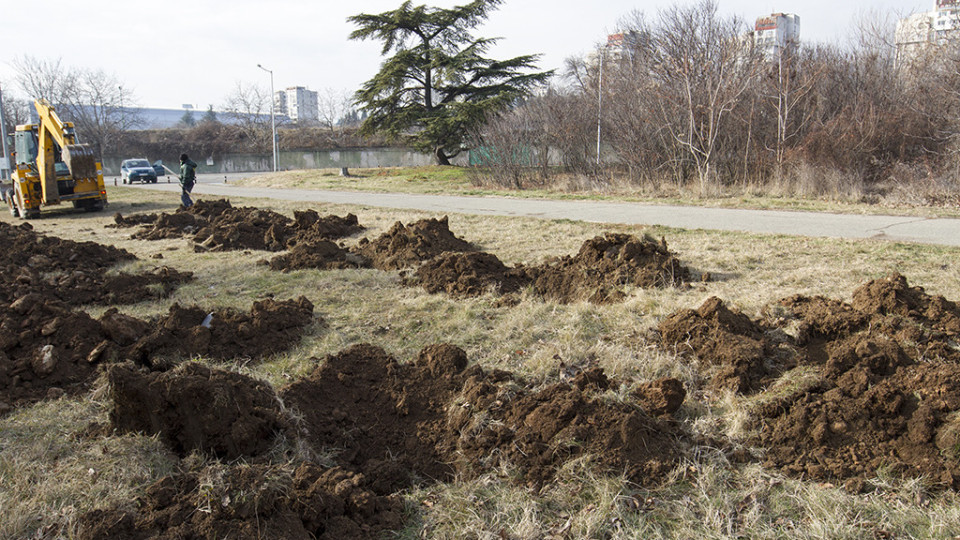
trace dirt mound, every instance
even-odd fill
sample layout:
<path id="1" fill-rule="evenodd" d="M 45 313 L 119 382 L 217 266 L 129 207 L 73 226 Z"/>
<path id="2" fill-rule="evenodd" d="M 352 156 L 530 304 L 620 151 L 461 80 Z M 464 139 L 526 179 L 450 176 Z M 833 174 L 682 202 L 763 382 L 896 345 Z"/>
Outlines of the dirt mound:
<path id="1" fill-rule="evenodd" d="M 85 313 L 72 311 L 67 305 L 34 294 L 25 296 L 9 305 L 0 304 L 0 403 L 17 406 L 87 388 L 99 365 L 129 359 L 150 366 L 167 365 L 167 360 L 188 356 L 202 356 L 215 359 L 261 358 L 287 349 L 297 342 L 304 327 L 313 321 L 313 306 L 304 298 L 282 302 L 270 300 L 255 303 L 249 315 L 227 310 L 214 311 L 208 327 L 202 325 L 209 312 L 203 309 L 174 306 L 167 317 L 159 321 L 144 321 L 120 313 L 115 309 L 109 310 L 97 321 Z"/>
<path id="2" fill-rule="evenodd" d="M 257 360 L 288 349 L 298 341 L 305 327 L 314 321 L 313 306 L 304 296 L 294 300 L 278 301 L 270 299 L 254 302 L 249 314 L 230 309 L 221 309 L 212 312 L 196 306 L 184 307 L 178 304 L 171 307 L 167 316 L 150 324 L 154 330 L 135 344 L 127 356 L 139 364 L 152 365 L 158 361 L 153 357 L 186 356 L 199 356 L 215 360 L 226 360 L 246 358 Z"/>
<path id="3" fill-rule="evenodd" d="M 792 474 L 822 480 L 844 480 L 856 491 L 881 468 L 908 477 L 925 476 L 939 486 L 960 489 L 960 412 L 960 370 L 957 335 L 951 331 L 957 315 L 956 305 L 940 297 L 927 296 L 919 287 L 912 287 L 898 274 L 867 283 L 854 293 L 854 305 L 821 298 L 791 297 L 780 302 L 801 321 L 800 342 L 806 353 L 805 361 L 821 367 L 821 379 L 817 384 L 763 404 L 758 413 L 756 444 L 767 447 L 766 464 Z"/>
<path id="4" fill-rule="evenodd" d="M 146 493 L 136 501 L 136 510 L 121 508 L 98 510 L 82 515 L 78 521 L 78 540 L 121 538 L 132 540 L 194 538 L 273 538 L 289 540 L 363 540 L 380 537 L 387 531 L 402 528 L 404 511 L 402 499 L 396 496 L 380 497 L 363 488 L 360 476 L 340 469 L 325 469 L 303 463 L 294 469 L 292 465 L 280 466 L 258 465 L 211 466 L 201 471 L 163 478 L 147 488 Z"/>
<path id="5" fill-rule="evenodd" d="M 492 291 L 498 294 L 508 294 L 517 292 L 531 283 L 522 269 L 510 268 L 503 264 L 495 255 L 481 252 L 471 252 L 465 253 L 447 252 L 424 262 L 406 283 L 420 285 L 430 293 L 444 293 L 457 297 L 474 297 Z"/>
<path id="6" fill-rule="evenodd" d="M 135 239 L 156 240 L 172 238 L 191 237 L 196 251 L 227 251 L 244 250 L 281 251 L 299 243 L 338 239 L 354 234 L 363 229 L 358 223 L 355 215 L 321 217 L 314 211 L 296 212 L 293 220 L 276 212 L 249 207 L 235 207 L 227 200 L 201 200 L 189 208 L 181 208 L 172 214 L 137 216 L 126 218 L 119 214 L 115 216 L 116 227 L 144 225 L 143 229 L 132 235 Z"/>
<path id="7" fill-rule="evenodd" d="M 346 249 L 329 240 L 311 240 L 307 241 L 299 240 L 287 253 L 279 255 L 267 261 L 262 261 L 273 270 L 285 272 L 300 269 L 319 269 L 324 270 L 362 268 L 367 268 L 371 266 L 369 260 Z"/>
<path id="8" fill-rule="evenodd" d="M 606 469 L 625 473 L 631 481 L 649 486 L 662 483 L 666 474 L 676 466 L 681 456 L 677 441 L 680 435 L 679 429 L 671 422 L 658 420 L 636 407 L 626 403 L 603 399 L 600 394 L 612 386 L 601 370 L 596 368 L 577 375 L 572 381 L 552 385 L 540 390 L 518 389 L 510 380 L 492 381 L 480 376 L 471 377 L 448 410 L 446 443 L 449 457 L 456 460 L 462 475 L 480 474 L 505 463 L 516 466 L 528 483 L 538 485 L 548 482 L 563 463 L 578 456 L 591 455 Z"/>
<path id="9" fill-rule="evenodd" d="M 625 298 L 624 287 L 629 286 L 648 288 L 680 285 L 688 280 L 688 272 L 668 250 L 665 243 L 621 234 L 610 234 L 585 241 L 576 257 L 563 257 L 535 267 L 507 267 L 495 255 L 484 253 L 445 253 L 424 262 L 406 282 L 410 285 L 421 285 L 430 293 L 442 292 L 460 297 L 478 296 L 492 290 L 501 294 L 510 294 L 530 286 L 537 295 L 562 303 L 569 303 L 583 300 L 598 304 L 618 302 Z"/>
<path id="10" fill-rule="evenodd" d="M 128 216 L 124 216 L 118 212 L 114 214 L 114 224 L 104 226 L 107 228 L 129 228 L 144 225 L 150 225 L 156 222 L 159 216 L 156 214 L 137 214 Z"/>
<path id="11" fill-rule="evenodd" d="M 711 385 L 717 388 L 726 388 L 743 393 L 755 392 L 783 368 L 788 367 L 782 359 L 783 355 L 778 343 L 770 338 L 761 326 L 739 311 L 730 309 L 719 298 L 711 297 L 696 310 L 682 310 L 671 315 L 662 321 L 657 328 L 662 344 L 675 348 L 680 353 L 692 353 L 700 362 L 703 370 L 711 377 Z M 782 358 L 777 363 L 774 358 Z"/>
<path id="12" fill-rule="evenodd" d="M 125 274 L 107 275 L 106 270 L 119 263 L 137 259 L 134 255 L 124 250 L 91 242 L 77 242 L 38 234 L 26 223 L 16 227 L 0 222 L 0 241 L 7 247 L 0 256 L 0 303 L 9 303 L 30 295 L 39 294 L 46 300 L 58 300 L 71 305 L 94 304 L 124 304 L 168 296 L 177 286 L 192 279 L 192 275 L 165 267 L 137 275 Z"/>
<path id="13" fill-rule="evenodd" d="M 537 390 L 525 387 L 504 371 L 486 372 L 477 366 L 468 368 L 465 352 L 448 344 L 426 347 L 412 364 L 401 364 L 382 350 L 369 345 L 358 345 L 326 359 L 311 376 L 280 391 L 282 400 L 303 418 L 304 437 L 317 448 L 338 448 L 337 463 L 347 469 L 367 473 L 374 491 L 387 494 L 422 479 L 449 480 L 456 474 L 471 476 L 509 462 L 517 468 L 525 481 L 536 484 L 549 480 L 567 459 L 590 453 L 611 470 L 626 470 L 634 481 L 650 484 L 659 482 L 681 455 L 676 444 L 681 432 L 670 422 L 655 419 L 636 407 L 603 399 L 600 394 L 611 385 L 599 369 L 580 374 L 572 381 Z"/>
<path id="14" fill-rule="evenodd" d="M 357 216 L 351 213 L 343 217 L 331 215 L 321 217 L 315 210 L 302 211 L 294 211 L 294 218 L 297 235 L 288 242 L 288 246 L 303 243 L 312 243 L 320 241 L 334 240 L 348 237 L 363 231 L 364 227 L 359 224 Z"/>
<path id="15" fill-rule="evenodd" d="M 265 210 L 254 208 L 238 208 L 234 207 L 211 219 L 195 233 L 193 240 L 196 251 L 235 251 L 248 249 L 274 252 L 286 249 L 287 241 L 294 235 L 293 220 L 271 210 Z"/>
<path id="16" fill-rule="evenodd" d="M 109 415 L 112 428 L 120 432 L 140 432 L 150 435 L 158 435 L 167 446 L 181 457 L 196 450 L 227 459 L 258 456 L 269 450 L 275 433 L 285 430 L 287 423 L 273 389 L 267 384 L 237 373 L 211 369 L 189 361 L 168 372 L 158 373 L 142 372 L 128 365 L 113 365 L 107 371 L 108 389 L 111 408 Z"/>
<path id="17" fill-rule="evenodd" d="M 406 226 L 398 222 L 387 232 L 372 241 L 362 238 L 357 247 L 357 252 L 370 260 L 375 268 L 386 271 L 395 270 L 418 266 L 423 262 L 445 252 L 469 252 L 477 249 L 469 243 L 455 236 L 449 229 L 447 216 L 440 219 L 425 219 Z"/>
<path id="18" fill-rule="evenodd" d="M 894 274 L 886 278 L 872 281 L 853 291 L 853 308 L 863 312 L 875 315 L 887 315 L 906 318 L 922 325 L 926 325 L 954 337 L 960 336 L 960 307 L 941 296 L 932 297 L 926 294 L 922 287 L 910 287 L 905 277 L 899 274 Z"/>
<path id="19" fill-rule="evenodd" d="M 0 304 L 0 401 L 14 407 L 48 397 L 57 397 L 65 392 L 79 391 L 93 375 L 104 351 L 103 342 L 108 339 L 99 322 L 83 312 L 74 312 L 62 303 L 45 301 L 39 294 L 26 295 L 10 305 Z"/>
<path id="20" fill-rule="evenodd" d="M 615 303 L 624 300 L 623 286 L 632 286 L 642 288 L 658 288 L 681 285 L 690 280 L 688 272 L 668 249 L 665 240 L 658 241 L 648 238 L 638 238 L 628 234 L 609 233 L 586 241 L 574 257 L 566 256 L 541 266 L 528 269 L 535 291 L 543 297 L 566 303 L 584 300 L 597 304 Z"/>
<path id="21" fill-rule="evenodd" d="M 381 349 L 370 345 L 356 345 L 328 358 L 307 378 L 281 390 L 280 395 L 285 404 L 302 416 L 305 429 L 304 436 L 315 448 L 338 448 L 337 462 L 342 467 L 369 475 L 378 493 L 390 493 L 410 485 L 417 479 L 450 480 L 455 472 L 436 447 L 444 436 L 444 409 L 463 383 L 463 370 L 467 363 L 465 352 L 451 346 L 437 346 L 425 348 L 415 364 L 401 364 Z"/>

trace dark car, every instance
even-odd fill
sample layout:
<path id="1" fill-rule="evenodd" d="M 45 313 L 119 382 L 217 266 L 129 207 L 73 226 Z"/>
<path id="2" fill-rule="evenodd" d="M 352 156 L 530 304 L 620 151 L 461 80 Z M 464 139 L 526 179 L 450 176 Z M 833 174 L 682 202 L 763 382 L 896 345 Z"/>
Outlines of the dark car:
<path id="1" fill-rule="evenodd" d="M 120 169 L 120 175 L 124 184 L 131 183 L 138 181 L 142 183 L 156 183 L 158 179 L 157 172 L 147 159 L 129 159 L 122 161 Z"/>
<path id="2" fill-rule="evenodd" d="M 152 166 L 156 173 L 157 177 L 166 176 L 167 172 L 164 165 L 163 166 L 162 160 L 158 160 L 154 162 Z"/>

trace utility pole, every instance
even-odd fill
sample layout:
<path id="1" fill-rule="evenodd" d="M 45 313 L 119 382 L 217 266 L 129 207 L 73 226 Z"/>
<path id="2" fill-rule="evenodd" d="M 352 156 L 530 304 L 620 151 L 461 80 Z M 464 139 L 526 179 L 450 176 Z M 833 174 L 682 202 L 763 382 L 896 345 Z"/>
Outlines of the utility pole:
<path id="1" fill-rule="evenodd" d="M 602 115 L 603 93 L 602 89 L 603 79 L 603 64 L 606 51 L 606 45 L 600 49 L 599 55 L 600 57 L 599 61 L 598 92 L 598 114 L 597 127 L 596 162 L 598 169 L 601 165 L 601 137 Z"/>
<path id="2" fill-rule="evenodd" d="M 0 160 L 0 180 L 8 180 L 10 177 L 11 164 L 9 163 L 10 155 L 8 151 L 7 140 L 6 123 L 3 104 L 2 93 L 2 88 L 0 88 L 0 138 L 2 138 L 2 148 L 3 154 Z"/>
<path id="3" fill-rule="evenodd" d="M 276 173 L 278 169 L 277 137 L 276 133 L 275 112 L 275 103 L 274 84 L 273 71 L 266 68 L 259 64 L 256 66 L 270 74 L 271 88 L 270 98 L 271 114 L 272 135 L 273 151 L 273 169 Z"/>

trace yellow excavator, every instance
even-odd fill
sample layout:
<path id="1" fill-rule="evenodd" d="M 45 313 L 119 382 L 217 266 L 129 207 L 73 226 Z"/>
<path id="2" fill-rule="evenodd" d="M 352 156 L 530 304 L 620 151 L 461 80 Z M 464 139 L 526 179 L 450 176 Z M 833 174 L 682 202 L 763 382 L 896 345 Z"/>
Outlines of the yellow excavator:
<path id="1" fill-rule="evenodd" d="M 27 218 L 39 217 L 41 206 L 57 205 L 63 202 L 72 202 L 74 207 L 90 211 L 101 211 L 108 205 L 101 165 L 91 147 L 77 142 L 74 125 L 70 122 L 63 122 L 48 101 L 42 99 L 34 101 L 40 122 L 33 124 L 17 125 L 15 133 L 15 169 L 11 174 L 12 186 L 4 193 L 12 215 Z"/>

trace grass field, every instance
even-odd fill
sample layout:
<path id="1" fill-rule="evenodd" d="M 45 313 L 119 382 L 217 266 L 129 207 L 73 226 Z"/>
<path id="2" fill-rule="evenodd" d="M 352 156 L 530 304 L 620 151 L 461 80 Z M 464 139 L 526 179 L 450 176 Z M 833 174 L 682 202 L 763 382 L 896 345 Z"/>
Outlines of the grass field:
<path id="1" fill-rule="evenodd" d="M 270 295 L 282 299 L 306 296 L 327 324 L 313 326 L 294 349 L 256 367 L 239 363 L 230 368 L 282 386 L 314 369 L 317 359 L 358 343 L 374 343 L 404 362 L 427 344 L 447 342 L 464 348 L 472 363 L 511 370 L 541 384 L 558 380 L 558 357 L 571 364 L 593 359 L 613 377 L 637 381 L 667 376 L 678 377 L 689 391 L 677 420 L 691 432 L 743 441 L 750 398 L 709 392 L 690 364 L 652 346 L 648 332 L 666 315 L 716 296 L 754 317 L 772 301 L 797 293 L 845 299 L 863 282 L 898 271 L 930 293 L 960 300 L 960 249 L 919 245 L 588 224 L 579 222 L 450 215 L 450 230 L 510 264 L 535 264 L 553 256 L 574 254 L 585 240 L 607 231 L 663 237 L 682 262 L 713 279 L 687 288 L 633 291 L 626 302 L 617 305 L 553 304 L 526 294 L 517 306 L 502 307 L 492 295 L 463 301 L 402 286 L 397 273 L 363 270 L 274 272 L 256 263 L 268 253 L 195 253 L 186 240 L 142 241 L 130 239 L 131 229 L 106 229 L 113 213 L 175 211 L 177 195 L 111 186 L 109 211 L 99 214 L 52 213 L 31 223 L 39 231 L 59 237 L 117 245 L 141 257 L 122 269 L 133 271 L 163 264 L 195 273 L 196 279 L 166 300 L 119 307 L 121 311 L 141 318 L 164 313 L 173 302 L 247 310 L 254 300 Z M 714 449 L 703 447 L 674 473 L 674 483 L 658 490 L 643 490 L 616 475 L 601 473 L 587 457 L 570 463 L 539 493 L 511 483 L 507 469 L 473 480 L 420 486 L 405 493 L 410 519 L 399 538 L 960 538 L 960 502 L 954 493 L 930 493 L 923 480 L 897 480 L 880 473 L 870 482 L 880 489 L 865 495 L 852 495 L 837 486 L 799 481 L 753 465 L 733 465 Z M 45 538 L 44 527 L 69 521 L 79 513 L 136 497 L 150 482 L 172 471 L 199 467 L 206 458 L 195 456 L 179 464 L 154 438 L 139 436 L 78 437 L 92 421 L 106 423 L 107 405 L 96 387 L 89 395 L 41 403 L 0 418 L 0 538 Z M 480 193 L 460 170 L 419 169 L 400 173 L 357 171 L 359 178 L 343 178 L 323 172 L 292 172 L 251 178 L 244 183 L 257 186 L 431 192 Z M 397 221 L 410 222 L 435 214 L 265 200 L 232 200 L 233 205 L 269 208 L 285 214 L 309 208 L 324 214 L 356 213 L 372 239 Z M 784 206 L 839 211 L 842 205 L 783 201 Z M 737 206 L 777 206 L 769 201 L 729 201 Z M 89 309 L 97 317 L 106 308 Z"/>
<path id="2" fill-rule="evenodd" d="M 662 186 L 656 189 L 634 184 L 615 177 L 601 183 L 560 175 L 548 186 L 517 190 L 498 187 L 481 181 L 477 171 L 462 167 L 430 167 L 349 169 L 350 176 L 344 178 L 337 169 L 302 170 L 251 176 L 231 182 L 241 186 L 298 189 L 320 189 L 431 194 L 490 195 L 529 198 L 632 201 L 653 204 L 686 205 L 733 208 L 807 211 L 861 214 L 910 215 L 929 217 L 960 217 L 960 207 L 952 206 L 929 207 L 900 199 L 895 201 L 883 199 L 878 203 L 869 204 L 850 196 L 811 198 L 770 195 L 771 189 L 736 186 L 727 188 L 721 196 L 701 198 L 695 191 L 669 186 Z"/>

